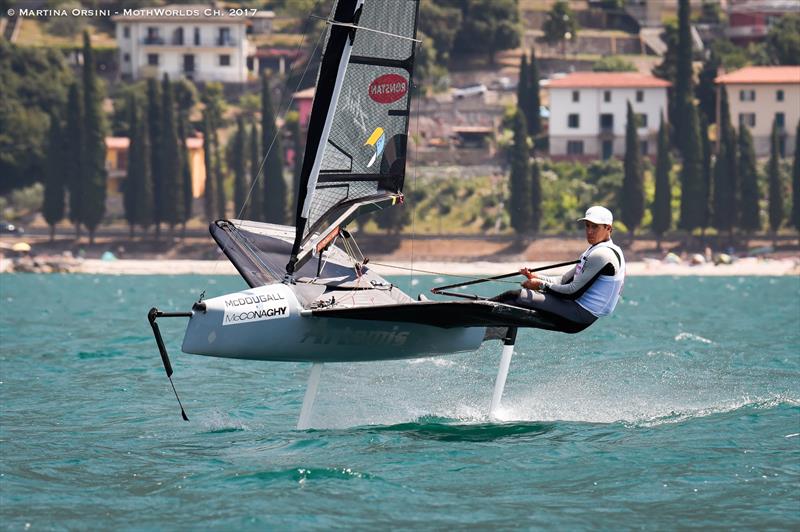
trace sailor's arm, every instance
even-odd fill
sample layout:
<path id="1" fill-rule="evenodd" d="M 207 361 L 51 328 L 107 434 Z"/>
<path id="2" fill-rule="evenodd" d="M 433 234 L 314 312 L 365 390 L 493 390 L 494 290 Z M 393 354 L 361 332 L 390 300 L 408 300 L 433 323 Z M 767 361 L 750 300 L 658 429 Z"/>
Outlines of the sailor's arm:
<path id="1" fill-rule="evenodd" d="M 556 275 L 545 275 L 529 271 L 527 268 L 522 268 L 519 272 L 524 275 L 529 279 L 537 279 L 550 284 L 565 284 L 571 281 L 574 277 L 576 266 L 574 266 L 560 276 Z"/>
<path id="2" fill-rule="evenodd" d="M 558 294 L 566 298 L 573 299 L 580 297 L 589 286 L 601 275 L 615 275 L 617 267 L 617 261 L 613 251 L 606 247 L 602 247 L 593 251 L 588 257 L 580 274 L 574 277 L 566 284 L 550 283 L 544 280 L 532 279 L 523 283 L 524 287 Z"/>

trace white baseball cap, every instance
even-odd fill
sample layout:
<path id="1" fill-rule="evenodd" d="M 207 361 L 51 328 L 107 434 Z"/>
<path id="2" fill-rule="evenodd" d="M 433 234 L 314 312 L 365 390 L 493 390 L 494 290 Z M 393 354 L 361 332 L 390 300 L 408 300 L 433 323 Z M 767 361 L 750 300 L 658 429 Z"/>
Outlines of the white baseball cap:
<path id="1" fill-rule="evenodd" d="M 610 210 L 601 206 L 592 206 L 586 210 L 584 217 L 577 220 L 578 221 L 588 221 L 600 225 L 612 225 L 613 221 L 613 216 Z"/>

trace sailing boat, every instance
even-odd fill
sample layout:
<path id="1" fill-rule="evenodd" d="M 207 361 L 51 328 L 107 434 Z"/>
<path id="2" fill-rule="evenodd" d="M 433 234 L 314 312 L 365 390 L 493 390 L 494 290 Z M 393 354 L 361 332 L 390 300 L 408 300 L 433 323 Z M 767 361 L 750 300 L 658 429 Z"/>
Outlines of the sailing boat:
<path id="1" fill-rule="evenodd" d="M 160 317 L 189 317 L 181 351 L 191 354 L 265 361 L 313 362 L 298 428 L 307 427 L 323 363 L 389 360 L 474 351 L 488 338 L 504 339 L 505 345 L 491 410 L 499 405 L 518 326 L 557 329 L 559 324 L 529 310 L 475 298 L 465 301 L 435 301 L 410 297 L 370 268 L 345 226 L 361 214 L 402 204 L 419 0 L 337 0 L 329 25 L 310 118 L 294 227 L 243 220 L 217 220 L 210 225 L 210 234 L 250 287 L 246 290 L 196 302 L 189 312 L 163 312 L 152 308 L 149 317 L 170 382 L 172 370 L 156 321 Z"/>

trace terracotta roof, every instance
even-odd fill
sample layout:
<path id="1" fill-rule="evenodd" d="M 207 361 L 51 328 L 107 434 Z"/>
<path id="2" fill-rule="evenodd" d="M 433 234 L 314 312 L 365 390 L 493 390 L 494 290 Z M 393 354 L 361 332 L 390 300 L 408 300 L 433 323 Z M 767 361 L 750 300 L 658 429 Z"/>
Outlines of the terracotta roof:
<path id="1" fill-rule="evenodd" d="M 716 77 L 715 83 L 729 84 L 800 84 L 800 66 L 750 66 Z"/>
<path id="2" fill-rule="evenodd" d="M 551 79 L 548 85 L 549 88 L 654 88 L 669 87 L 671 84 L 667 81 L 655 77 L 651 75 L 634 72 L 573 72 L 561 78 Z"/>

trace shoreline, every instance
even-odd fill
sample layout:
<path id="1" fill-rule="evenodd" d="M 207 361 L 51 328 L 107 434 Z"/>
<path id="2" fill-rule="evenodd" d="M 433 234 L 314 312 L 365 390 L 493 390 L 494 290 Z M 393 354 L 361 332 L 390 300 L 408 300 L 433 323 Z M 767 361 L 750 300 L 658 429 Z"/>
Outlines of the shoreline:
<path id="1" fill-rule="evenodd" d="M 0 272 L 67 273 L 103 275 L 239 275 L 233 265 L 228 260 L 153 260 L 131 259 L 104 260 L 98 259 L 79 259 L 65 260 L 61 257 L 51 259 L 40 257 L 35 264 L 30 260 L 0 258 Z M 800 258 L 769 259 L 750 257 L 738 259 L 731 264 L 715 265 L 711 263 L 692 265 L 685 263 L 676 264 L 652 259 L 627 262 L 627 275 L 632 276 L 800 276 Z M 518 270 L 523 264 L 529 267 L 545 266 L 549 262 L 523 261 L 508 262 L 475 261 L 471 262 L 427 261 L 392 261 L 391 265 L 384 263 L 371 265 L 372 269 L 381 276 L 416 275 L 462 275 L 485 276 L 504 274 Z M 567 268 L 551 270 L 554 274 Z"/>

